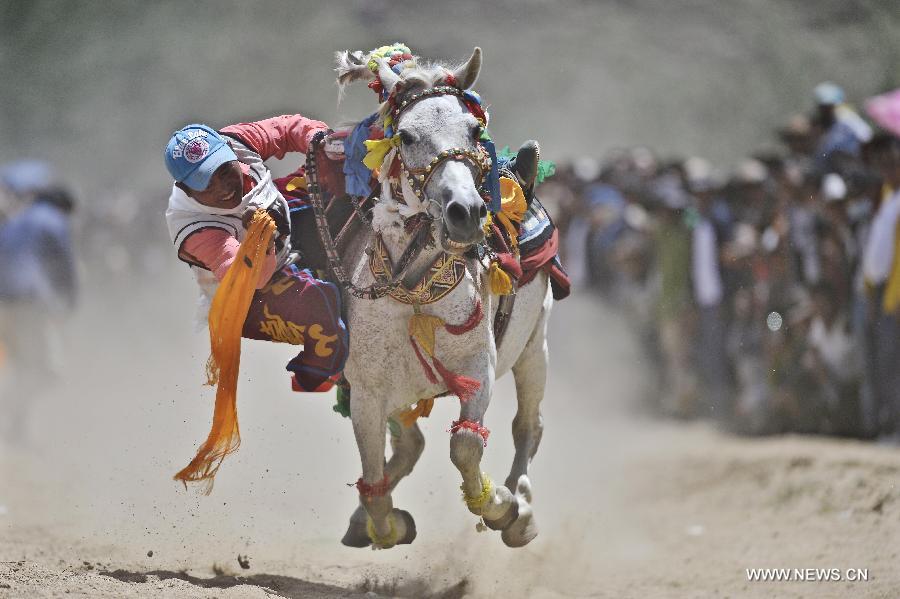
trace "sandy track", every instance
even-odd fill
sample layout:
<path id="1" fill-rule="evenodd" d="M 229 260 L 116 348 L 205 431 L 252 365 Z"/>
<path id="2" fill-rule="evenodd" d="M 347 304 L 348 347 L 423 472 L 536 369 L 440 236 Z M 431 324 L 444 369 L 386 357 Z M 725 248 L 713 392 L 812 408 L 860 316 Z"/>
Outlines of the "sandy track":
<path id="1" fill-rule="evenodd" d="M 542 534 L 524 550 L 506 550 L 496 533 L 479 534 L 458 496 L 458 475 L 449 461 L 447 427 L 454 416 L 453 401 L 440 402 L 424 425 L 428 445 L 416 473 L 398 489 L 394 503 L 415 515 L 420 535 L 414 545 L 381 552 L 345 549 L 338 542 L 356 499 L 347 483 L 357 478 L 359 466 L 349 424 L 330 411 L 331 398 L 290 395 L 279 371 L 286 355 L 275 346 L 247 343 L 241 385 L 242 449 L 224 465 L 210 498 L 178 487 L 169 477 L 188 459 L 208 428 L 211 392 L 201 387 L 204 337 L 186 335 L 188 315 L 171 315 L 170 304 L 191 301 L 188 273 L 177 272 L 173 289 L 148 289 L 146 295 L 160 298 L 116 311 L 125 290 L 110 290 L 101 302 L 86 305 L 71 326 L 69 371 L 50 398 L 35 407 L 34 448 L 27 452 L 4 450 L 0 463 L 0 597 L 357 597 L 373 590 L 382 596 L 482 597 L 500 592 L 532 597 L 894 597 L 900 582 L 897 566 L 900 549 L 900 459 L 895 449 L 817 438 L 738 439 L 701 424 L 662 423 L 639 417 L 633 407 L 647 388 L 647 370 L 627 330 L 614 313 L 577 296 L 559 305 L 552 324 L 553 373 L 545 405 L 546 433 L 534 468 L 535 506 Z M 493 430 L 485 467 L 496 480 L 505 476 L 511 457 L 512 383 L 502 380 L 486 422 Z M 748 582 L 744 569 L 755 567 L 869 569 L 869 582 Z M 237 555 L 250 556 L 250 569 L 238 566 Z"/>

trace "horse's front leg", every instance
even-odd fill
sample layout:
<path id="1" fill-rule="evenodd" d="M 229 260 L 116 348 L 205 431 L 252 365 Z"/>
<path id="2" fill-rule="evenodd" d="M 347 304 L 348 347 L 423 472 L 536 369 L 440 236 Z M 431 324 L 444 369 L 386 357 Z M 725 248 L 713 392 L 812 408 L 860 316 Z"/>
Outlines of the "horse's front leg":
<path id="1" fill-rule="evenodd" d="M 481 379 L 481 386 L 473 398 L 461 403 L 460 419 L 452 424 L 451 431 L 450 452 L 451 460 L 461 473 L 463 481 L 461 486 L 465 502 L 471 512 L 482 517 L 489 527 L 495 529 L 505 528 L 516 519 L 517 502 L 514 496 L 506 487 L 494 484 L 489 476 L 481 471 L 481 462 L 489 431 L 483 426 L 484 415 L 490 402 L 494 377 L 494 365 L 488 364 Z"/>
<path id="2" fill-rule="evenodd" d="M 354 387 L 351 402 L 351 418 L 362 465 L 362 475 L 357 484 L 361 504 L 367 515 L 366 532 L 374 548 L 388 548 L 400 543 L 410 543 L 415 535 L 415 529 L 408 514 L 393 508 L 391 493 L 392 483 L 386 472 L 384 457 L 387 422 L 384 406 L 377 398 L 362 389 Z"/>
<path id="3" fill-rule="evenodd" d="M 410 474 L 424 449 L 425 441 L 417 422 L 408 428 L 398 424 L 392 428 L 390 437 L 392 449 L 392 456 L 383 469 L 388 481 L 388 489 L 392 492 L 402 478 Z M 368 528 L 369 515 L 366 509 L 366 503 L 361 496 L 360 504 L 351 516 L 346 533 L 342 539 L 342 544 L 353 547 L 366 547 L 372 544 Z M 411 515 L 406 511 L 395 509 L 391 512 L 402 519 L 405 526 L 405 533 L 397 543 L 401 544 L 410 543 L 415 539 L 416 533 L 415 523 Z"/>

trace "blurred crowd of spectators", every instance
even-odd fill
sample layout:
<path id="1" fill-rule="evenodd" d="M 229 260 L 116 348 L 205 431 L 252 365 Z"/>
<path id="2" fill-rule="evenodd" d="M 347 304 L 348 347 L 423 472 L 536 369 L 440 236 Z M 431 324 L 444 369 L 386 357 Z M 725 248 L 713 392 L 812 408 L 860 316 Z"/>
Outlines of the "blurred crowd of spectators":
<path id="1" fill-rule="evenodd" d="M 712 417 L 734 430 L 757 434 L 792 431 L 865 437 L 900 438 L 900 218 L 900 90 L 867 100 L 864 118 L 845 102 L 843 90 L 830 82 L 815 87 L 810 113 L 793 115 L 776 133 L 780 149 L 747 158 L 725 177 L 701 157 L 663 161 L 646 147 L 615 151 L 601 161 L 585 157 L 561 167 L 541 191 L 563 234 L 564 261 L 574 277 L 620 308 L 637 329 L 659 376 L 654 408 L 675 418 Z"/>
<path id="2" fill-rule="evenodd" d="M 62 321 L 75 305 L 77 293 L 77 272 L 72 242 L 71 218 L 74 202 L 69 190 L 60 183 L 49 164 L 35 160 L 21 160 L 0 166 L 0 442 L 28 443 L 28 413 L 61 372 L 63 359 L 59 331 Z"/>

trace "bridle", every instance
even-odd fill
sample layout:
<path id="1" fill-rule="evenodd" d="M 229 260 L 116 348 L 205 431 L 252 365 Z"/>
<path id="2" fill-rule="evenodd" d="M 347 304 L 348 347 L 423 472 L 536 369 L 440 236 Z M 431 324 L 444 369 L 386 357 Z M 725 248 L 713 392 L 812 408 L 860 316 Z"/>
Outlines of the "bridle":
<path id="1" fill-rule="evenodd" d="M 445 149 L 431 159 L 426 166 L 418 168 L 410 167 L 403 158 L 402 151 L 398 150 L 395 157 L 400 163 L 400 176 L 406 179 L 418 201 L 426 205 L 429 203 L 425 190 L 431 178 L 441 165 L 447 162 L 465 162 L 474 174 L 477 187 L 480 191 L 480 195 L 484 198 L 487 192 L 484 188 L 485 179 L 491 168 L 491 157 L 482 144 L 476 142 L 475 149 L 456 147 Z M 438 86 L 409 96 L 391 109 L 392 124 L 397 125 L 403 112 L 419 101 L 432 97 L 450 95 L 464 99 L 464 92 L 457 87 L 449 86 Z M 386 169 L 391 165 L 384 165 Z M 483 128 L 485 123 L 481 122 Z"/>
<path id="2" fill-rule="evenodd" d="M 409 268 L 424 249 L 432 243 L 434 238 L 434 218 L 428 211 L 415 215 L 411 233 L 412 240 L 401 256 L 390 279 L 382 279 L 367 287 L 360 287 L 354 284 L 344 269 L 328 224 L 322 193 L 318 179 L 317 154 L 326 134 L 321 130 L 313 138 L 308 148 L 306 166 L 307 189 L 315 218 L 317 230 L 328 260 L 329 267 L 338 283 L 355 297 L 362 299 L 377 299 L 390 294 L 401 286 Z M 482 199 L 486 196 L 485 181 L 492 166 L 491 157 L 481 143 L 476 142 L 476 149 L 454 147 L 444 150 L 434 157 L 425 167 L 413 168 L 407 165 L 399 148 L 394 157 L 400 164 L 400 176 L 406 180 L 419 202 L 426 206 L 431 202 L 424 193 L 430 179 L 440 166 L 448 162 L 465 162 L 474 173 Z M 403 112 L 414 104 L 426 98 L 444 95 L 452 95 L 463 98 L 465 92 L 453 86 L 438 86 L 410 96 L 391 108 L 392 121 L 396 125 Z M 364 208 L 367 202 L 360 202 L 358 198 L 351 198 L 356 213 L 364 224 L 371 228 L 371 220 L 366 216 Z M 368 199 L 374 199 L 378 190 L 377 185 Z M 392 164 L 384 164 L 381 168 L 390 168 Z M 440 219 L 443 219 L 443 207 L 441 207 Z M 403 198 L 402 188 L 397 197 Z"/>

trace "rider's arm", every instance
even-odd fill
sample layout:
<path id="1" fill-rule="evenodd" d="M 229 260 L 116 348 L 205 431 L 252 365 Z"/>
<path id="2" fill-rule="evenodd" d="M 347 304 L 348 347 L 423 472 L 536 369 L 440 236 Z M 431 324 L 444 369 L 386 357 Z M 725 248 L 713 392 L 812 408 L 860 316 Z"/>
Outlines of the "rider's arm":
<path id="1" fill-rule="evenodd" d="M 274 158 L 281 159 L 289 152 L 297 152 L 306 153 L 310 142 L 315 133 L 321 130 L 328 130 L 328 126 L 323 122 L 305 118 L 298 114 L 275 117 L 251 123 L 240 123 L 223 128 L 220 132 L 239 140 L 261 156 L 263 160 Z"/>
<path id="2" fill-rule="evenodd" d="M 213 273 L 220 282 L 236 257 L 240 244 L 235 237 L 223 229 L 215 228 L 205 228 L 197 231 L 188 236 L 182 245 L 181 252 L 191 262 L 202 265 Z M 275 253 L 266 253 L 264 262 L 257 285 L 257 289 L 263 288 L 272 276 L 275 270 L 276 264 Z"/>

